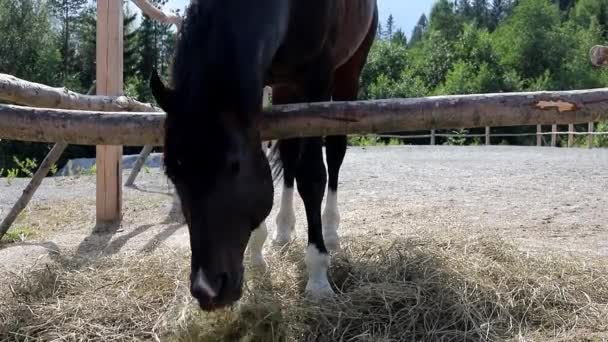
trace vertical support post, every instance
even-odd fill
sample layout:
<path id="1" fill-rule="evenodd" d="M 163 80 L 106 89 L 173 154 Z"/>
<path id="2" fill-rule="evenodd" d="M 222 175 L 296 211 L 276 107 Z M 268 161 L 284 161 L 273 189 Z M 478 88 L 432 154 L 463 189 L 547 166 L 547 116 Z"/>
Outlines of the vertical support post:
<path id="1" fill-rule="evenodd" d="M 538 124 L 537 127 L 537 146 L 540 147 L 542 146 L 542 125 Z"/>
<path id="2" fill-rule="evenodd" d="M 568 135 L 568 147 L 571 148 L 574 144 L 574 133 L 573 135 L 574 129 L 575 129 L 574 124 L 570 123 L 568 127 L 569 134 Z"/>
<path id="3" fill-rule="evenodd" d="M 594 131 L 594 122 L 589 122 L 588 125 L 588 132 L 591 134 L 588 134 L 588 147 L 589 149 L 593 148 L 593 134 L 592 134 Z"/>
<path id="4" fill-rule="evenodd" d="M 557 141 L 557 124 L 552 124 L 551 144 L 551 147 L 556 147 Z"/>
<path id="5" fill-rule="evenodd" d="M 487 145 L 491 145 L 491 137 L 490 132 L 491 134 L 491 128 L 489 127 L 485 127 L 485 144 Z"/>
<path id="6" fill-rule="evenodd" d="M 436 131 L 435 129 L 431 129 L 431 131 L 430 136 L 431 134 L 430 141 L 430 145 L 436 145 Z"/>
<path id="7" fill-rule="evenodd" d="M 123 89 L 123 27 L 122 0 L 97 0 L 97 28 L 96 63 L 97 95 L 117 96 L 122 95 Z M 122 146 L 96 146 L 96 171 L 97 175 L 96 194 L 96 212 L 97 224 L 115 224 L 120 221 L 122 214 L 122 185 L 121 178 Z"/>

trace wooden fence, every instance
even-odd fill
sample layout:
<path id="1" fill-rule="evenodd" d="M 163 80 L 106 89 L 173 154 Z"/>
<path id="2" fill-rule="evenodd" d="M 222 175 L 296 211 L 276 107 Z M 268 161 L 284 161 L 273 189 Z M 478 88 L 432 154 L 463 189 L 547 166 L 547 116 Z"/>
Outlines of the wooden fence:
<path id="1" fill-rule="evenodd" d="M 587 148 L 593 148 L 593 136 L 599 136 L 608 135 L 608 132 L 594 132 L 595 122 L 587 122 L 588 131 L 584 132 L 575 131 L 575 124 L 572 123 L 568 124 L 568 131 L 559 131 L 557 124 L 551 124 L 551 132 L 543 132 L 543 124 L 536 125 L 536 133 L 491 133 L 491 127 L 485 127 L 485 134 L 453 133 L 437 133 L 437 129 L 431 129 L 429 134 L 402 135 L 390 134 L 380 134 L 374 135 L 379 138 L 387 138 L 403 140 L 410 139 L 429 139 L 429 145 L 436 145 L 437 137 L 450 138 L 485 138 L 485 145 L 491 145 L 491 138 L 518 137 L 536 137 L 536 146 L 543 146 L 543 136 L 550 136 L 551 138 L 549 145 L 552 147 L 557 147 L 557 137 L 560 135 L 568 135 L 568 140 L 567 147 L 574 147 L 574 137 L 581 135 L 587 136 Z"/>
<path id="2" fill-rule="evenodd" d="M 486 127 L 486 142 L 490 139 L 490 127 L 551 124 L 554 128 L 553 135 L 557 134 L 555 127 L 560 124 L 590 123 L 608 119 L 608 88 L 578 91 L 488 94 L 370 101 L 336 102 L 274 106 L 265 112 L 260 128 L 264 140 L 325 135 L 381 133 L 396 131 L 431 130 L 431 142 L 435 142 L 437 129 Z M 121 158 L 123 145 L 149 146 L 162 144 L 164 112 L 113 112 L 36 108 L 0 104 L 0 139 L 46 142 L 56 142 L 55 147 L 35 175 L 43 178 L 52 163 L 51 159 L 57 157 L 68 143 L 97 145 L 97 224 L 117 224 L 122 218 Z M 97 93 L 115 101 L 121 97 L 123 89 L 122 71 L 123 63 L 122 0 L 97 0 Z M 131 0 L 152 17 L 179 26 L 182 18 L 163 14 L 144 0 Z M 608 65 L 608 48 L 597 46 L 592 48 L 590 54 L 592 63 L 598 67 Z M 32 195 L 40 178 L 34 177 L 28 188 Z M 0 239 L 11 224 L 4 222 L 0 228 Z M 24 203 L 17 203 L 12 211 L 20 211 L 28 199 Z"/>

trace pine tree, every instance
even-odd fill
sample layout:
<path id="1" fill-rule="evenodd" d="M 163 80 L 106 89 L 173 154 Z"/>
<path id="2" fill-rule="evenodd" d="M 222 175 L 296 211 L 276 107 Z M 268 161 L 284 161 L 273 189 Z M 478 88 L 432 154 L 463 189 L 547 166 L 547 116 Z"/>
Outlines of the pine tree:
<path id="1" fill-rule="evenodd" d="M 456 13 L 467 20 L 473 17 L 473 8 L 469 0 L 457 0 L 456 3 Z"/>
<path id="2" fill-rule="evenodd" d="M 487 27 L 489 22 L 488 17 L 489 17 L 487 0 L 473 0 L 473 4 L 472 8 L 473 12 L 473 17 L 476 21 L 479 27 Z"/>
<path id="3" fill-rule="evenodd" d="M 138 69 L 139 52 L 138 39 L 138 29 L 135 25 L 135 21 L 137 20 L 137 13 L 130 13 L 129 7 L 125 5 L 124 10 L 123 29 L 124 33 L 123 52 L 124 76 L 125 80 L 136 76 Z"/>
<path id="4" fill-rule="evenodd" d="M 73 36 L 77 29 L 76 25 L 80 15 L 88 0 L 49 0 L 49 4 L 54 14 L 61 23 L 61 53 L 63 61 L 62 69 L 62 76 L 64 84 L 68 82 L 68 78 L 72 69 L 72 63 L 74 54 L 73 41 Z"/>
<path id="5" fill-rule="evenodd" d="M 394 31 L 394 19 L 391 13 L 388 17 L 387 19 L 387 23 L 386 24 L 387 28 L 385 32 L 385 38 L 386 40 L 390 40 L 392 38 Z"/>
<path id="6" fill-rule="evenodd" d="M 391 38 L 391 42 L 394 44 L 398 44 L 403 46 L 407 46 L 407 39 L 405 34 L 401 29 L 397 29 Z"/>
<path id="7" fill-rule="evenodd" d="M 175 33 L 172 26 L 158 23 L 144 15 L 138 34 L 139 48 L 139 55 L 137 65 L 138 76 L 143 80 L 148 80 L 153 70 L 157 70 L 160 74 L 167 74 L 174 48 Z M 142 87 L 139 92 L 140 98 L 147 101 L 154 101 L 147 87 Z M 159 8 L 166 4 L 167 0 L 153 0 L 152 3 Z"/>
<path id="8" fill-rule="evenodd" d="M 409 46 L 413 46 L 417 43 L 421 41 L 422 41 L 424 33 L 426 32 L 428 24 L 428 20 L 425 14 L 422 14 L 413 30 L 409 43 Z"/>

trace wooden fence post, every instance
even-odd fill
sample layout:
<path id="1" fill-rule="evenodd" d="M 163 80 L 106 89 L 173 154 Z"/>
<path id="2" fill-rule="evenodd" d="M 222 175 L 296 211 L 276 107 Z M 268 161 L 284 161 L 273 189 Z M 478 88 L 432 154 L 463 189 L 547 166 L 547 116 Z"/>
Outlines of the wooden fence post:
<path id="1" fill-rule="evenodd" d="M 557 124 L 552 124 L 551 144 L 551 147 L 556 147 L 557 141 Z"/>
<path id="2" fill-rule="evenodd" d="M 574 144 L 574 135 L 573 133 L 575 128 L 574 124 L 570 123 L 572 124 L 569 124 L 568 132 L 569 130 L 568 139 L 568 147 L 571 148 Z"/>
<path id="3" fill-rule="evenodd" d="M 123 89 L 123 25 L 122 0 L 97 0 L 97 29 L 96 56 L 97 94 L 115 96 L 122 95 Z M 122 184 L 121 180 L 122 170 L 122 146 L 96 146 L 96 171 L 97 175 L 96 194 L 96 212 L 97 224 L 116 224 L 121 220 L 122 212 Z"/>
<path id="4" fill-rule="evenodd" d="M 431 134 L 430 141 L 430 145 L 436 145 L 436 131 L 435 129 L 431 129 L 431 131 L 430 136 Z"/>
<path id="5" fill-rule="evenodd" d="M 537 145 L 538 147 L 542 146 L 542 134 L 541 136 L 542 130 L 542 125 L 538 124 L 537 127 Z"/>
<path id="6" fill-rule="evenodd" d="M 491 135 L 490 137 L 491 128 L 488 126 L 486 126 L 485 129 L 485 144 L 487 145 L 491 145 Z"/>
<path id="7" fill-rule="evenodd" d="M 588 134 L 588 147 L 589 149 L 593 148 L 593 138 L 594 126 L 594 122 L 589 122 L 588 125 L 588 132 L 591 134 Z"/>

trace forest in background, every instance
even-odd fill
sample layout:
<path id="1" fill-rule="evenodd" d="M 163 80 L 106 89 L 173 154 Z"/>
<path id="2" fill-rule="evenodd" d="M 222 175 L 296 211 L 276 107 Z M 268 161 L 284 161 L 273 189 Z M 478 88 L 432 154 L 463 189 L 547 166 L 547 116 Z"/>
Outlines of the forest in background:
<path id="1" fill-rule="evenodd" d="M 362 99 L 496 92 L 581 89 L 608 86 L 608 70 L 594 69 L 589 62 L 589 47 L 608 42 L 608 0 L 437 0 L 428 17 L 423 14 L 409 36 L 396 26 L 392 16 L 379 25 L 378 34 L 362 76 L 360 94 Z M 20 78 L 53 86 L 64 86 L 75 91 L 85 93 L 94 90 L 95 72 L 95 3 L 85 0 L 22 0 L 0 2 L 0 71 Z M 152 70 L 157 68 L 166 78 L 171 61 L 175 37 L 173 28 L 156 22 L 136 12 L 131 12 L 124 1 L 124 68 L 125 94 L 146 102 L 153 102 L 147 82 Z M 7 141 L 0 141 L 0 169 L 15 168 L 18 160 L 28 158 L 41 160 L 52 145 L 47 144 Z M 94 156 L 94 147 L 70 146 L 59 163 L 69 158 Z M 536 132 L 534 127 L 493 128 L 493 132 L 506 133 Z M 499 143 L 533 144 L 535 137 L 525 138 L 503 138 Z M 479 140 L 462 138 L 437 141 L 452 144 L 476 144 Z M 607 138 L 595 137 L 596 146 L 608 146 Z M 125 147 L 125 153 L 137 153 L 140 148 Z M 405 142 L 427 144 L 427 140 L 409 140 Z M 155 5 L 164 5 L 165 0 L 151 0 Z M 477 133 L 484 129 L 458 131 Z M 586 124 L 576 128 L 584 131 Z M 606 125 L 600 124 L 599 129 L 605 129 Z"/>

